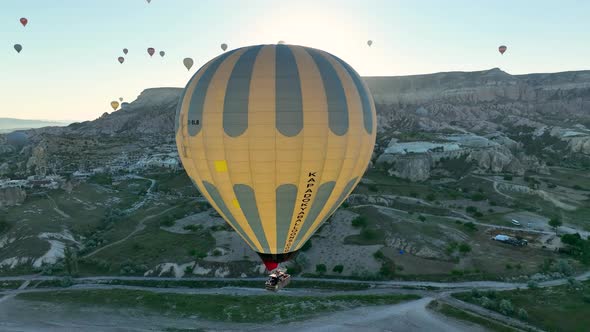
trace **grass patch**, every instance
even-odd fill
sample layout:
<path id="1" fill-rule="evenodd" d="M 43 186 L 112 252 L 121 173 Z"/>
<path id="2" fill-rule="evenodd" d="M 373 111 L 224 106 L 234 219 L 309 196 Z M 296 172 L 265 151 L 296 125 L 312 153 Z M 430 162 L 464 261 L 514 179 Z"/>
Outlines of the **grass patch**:
<path id="1" fill-rule="evenodd" d="M 427 307 L 438 312 L 446 316 L 460 320 L 465 321 L 479 325 L 488 329 L 492 331 L 499 332 L 514 332 L 519 330 L 512 328 L 497 322 L 468 312 L 454 307 L 445 303 L 442 303 L 435 300 L 431 302 Z"/>
<path id="2" fill-rule="evenodd" d="M 0 290 L 11 290 L 16 289 L 25 281 L 12 280 L 8 280 L 10 281 L 0 281 Z"/>
<path id="3" fill-rule="evenodd" d="M 503 310 L 502 302 L 511 304 L 513 310 L 509 315 L 519 319 L 518 311 L 524 308 L 528 317 L 526 321 L 542 329 L 552 331 L 585 331 L 590 324 L 590 281 L 584 282 L 572 282 L 567 285 L 553 287 L 529 289 L 513 291 L 491 292 L 479 292 L 475 291 L 453 294 L 453 296 L 464 301 L 480 305 L 492 310 L 507 313 Z"/>
<path id="4" fill-rule="evenodd" d="M 421 298 L 416 295 L 344 295 L 321 297 L 304 296 L 300 297 L 289 297 L 272 295 L 254 296 L 204 295 L 170 294 L 127 290 L 84 290 L 80 291 L 67 291 L 28 293 L 19 294 L 17 298 L 24 300 L 63 303 L 75 305 L 93 305 L 123 308 L 138 308 L 155 311 L 163 314 L 184 317 L 195 315 L 207 320 L 242 323 L 253 323 L 273 321 L 280 322 L 299 320 L 331 312 L 372 305 L 388 305 Z"/>
<path id="5" fill-rule="evenodd" d="M 246 280 L 232 281 L 220 280 L 216 281 L 212 280 L 108 280 L 100 283 L 112 285 L 121 285 L 147 287 L 164 288 L 182 287 L 191 288 L 212 288 L 235 287 L 243 287 L 262 288 L 262 282 L 257 280 Z M 311 289 L 350 291 L 365 290 L 371 287 L 369 283 L 346 283 L 340 282 L 318 281 L 292 280 L 287 288 L 300 288 Z"/>

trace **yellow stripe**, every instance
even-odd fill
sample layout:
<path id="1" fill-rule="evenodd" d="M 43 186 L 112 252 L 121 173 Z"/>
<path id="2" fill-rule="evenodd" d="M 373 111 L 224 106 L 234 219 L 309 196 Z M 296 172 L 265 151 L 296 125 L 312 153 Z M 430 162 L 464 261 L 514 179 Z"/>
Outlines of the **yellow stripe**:
<path id="1" fill-rule="evenodd" d="M 306 190 L 309 172 L 318 172 L 318 180 L 324 167 L 328 144 L 328 111 L 325 92 L 320 73 L 310 55 L 301 46 L 288 46 L 292 51 L 296 61 L 300 77 L 301 85 L 302 104 L 304 112 L 304 123 L 302 132 L 297 137 L 302 145 L 299 151 L 283 151 L 283 154 L 291 153 L 296 155 L 286 157 L 294 160 L 292 164 L 300 166 L 287 169 L 295 174 L 296 181 L 289 183 L 295 183 L 298 187 L 297 198 L 288 236 L 297 235 L 303 224 L 296 225 L 297 215 L 300 210 L 300 205 Z M 315 199 L 320 185 L 319 180 L 313 188 L 315 195 L 311 198 Z M 313 203 L 313 199 L 307 206 L 306 214 Z M 287 240 L 286 248 L 289 248 L 292 241 Z M 299 158 L 295 160 L 297 154 Z"/>
<path id="2" fill-rule="evenodd" d="M 225 92 L 231 71 L 239 58 L 246 49 L 237 51 L 223 61 L 215 73 L 210 83 L 203 107 L 203 128 L 197 135 L 189 137 L 191 150 L 195 155 L 193 159 L 196 173 L 201 175 L 200 181 L 207 181 L 214 184 L 225 202 L 232 202 L 236 198 L 233 189 L 233 183 L 230 177 L 232 173 L 231 165 L 227 165 L 227 172 L 216 172 L 215 161 L 228 161 L 224 144 L 225 137 L 222 118 Z M 243 229 L 246 235 L 256 247 L 251 249 L 261 252 L 261 245 L 256 239 L 239 206 L 232 204 L 226 204 L 228 209 Z M 208 194 L 207 199 L 226 220 L 226 218 Z M 202 188 L 202 182 L 198 186 Z"/>
<path id="3" fill-rule="evenodd" d="M 325 171 L 331 172 L 335 175 L 336 183 L 332 194 L 326 203 L 318 217 L 308 231 L 304 236 L 297 249 L 299 249 L 315 232 L 337 201 L 350 180 L 357 176 L 362 176 L 362 170 L 360 174 L 355 173 L 357 164 L 360 156 L 363 152 L 364 144 L 370 136 L 365 133 L 362 110 L 362 102 L 353 80 L 342 65 L 325 52 L 321 52 L 321 55 L 325 57 L 336 71 L 345 92 L 346 101 L 348 109 L 349 125 L 348 133 L 343 136 L 336 136 L 330 132 L 330 141 L 335 145 L 329 146 L 333 149 L 328 155 L 334 159 L 327 162 Z"/>

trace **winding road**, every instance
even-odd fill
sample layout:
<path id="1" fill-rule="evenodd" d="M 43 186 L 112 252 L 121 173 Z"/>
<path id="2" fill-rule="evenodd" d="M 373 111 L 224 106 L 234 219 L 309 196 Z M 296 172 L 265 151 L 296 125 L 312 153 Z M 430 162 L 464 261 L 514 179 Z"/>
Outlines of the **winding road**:
<path id="1" fill-rule="evenodd" d="M 454 292 L 468 290 L 474 288 L 481 289 L 508 290 L 527 287 L 524 283 L 496 282 L 490 281 L 448 282 L 400 281 L 366 281 L 339 279 L 295 278 L 294 283 L 298 280 L 339 283 L 370 284 L 370 288 L 364 290 L 346 291 L 334 291 L 299 288 L 287 288 L 276 295 L 281 296 L 329 296 L 341 294 L 359 295 L 376 294 L 419 294 L 421 299 L 393 305 L 363 307 L 325 315 L 308 320 L 288 323 L 285 327 L 293 331 L 389 331 L 484 331 L 481 327 L 440 315 L 428 309 L 427 305 L 434 299 L 482 316 L 508 323 L 519 328 L 535 331 L 541 331 L 521 321 L 508 318 L 484 308 L 458 300 L 450 296 Z M 49 331 L 73 329 L 89 331 L 149 331 L 168 328 L 207 328 L 242 331 L 254 331 L 273 328 L 273 324 L 252 324 L 222 323 L 199 320 L 198 317 L 178 318 L 137 311 L 112 308 L 93 308 L 83 307 L 72 312 L 72 306 L 50 303 L 25 301 L 15 298 L 18 294 L 64 290 L 64 288 L 27 288 L 36 281 L 59 280 L 60 277 L 27 275 L 29 276 L 1 277 L 0 281 L 23 281 L 18 289 L 0 291 L 0 331 Z M 121 289 L 163 293 L 194 294 L 220 294 L 246 296 L 267 295 L 265 289 L 246 287 L 200 288 L 172 287 L 168 288 L 100 284 L 100 282 L 117 281 L 179 281 L 175 278 L 141 277 L 120 277 L 99 276 L 74 279 L 76 284 L 67 290 L 106 290 Z M 262 284 L 265 278 L 184 278 L 179 280 L 202 281 L 258 281 Z M 567 278 L 539 282 L 539 287 L 548 287 L 566 284 Z M 574 276 L 578 281 L 590 280 L 590 271 Z"/>

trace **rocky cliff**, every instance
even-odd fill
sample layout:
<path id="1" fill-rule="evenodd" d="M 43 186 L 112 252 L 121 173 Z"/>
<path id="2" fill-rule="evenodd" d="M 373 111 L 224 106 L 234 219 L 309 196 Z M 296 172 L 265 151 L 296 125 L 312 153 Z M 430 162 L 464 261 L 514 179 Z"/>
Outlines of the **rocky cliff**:
<path id="1" fill-rule="evenodd" d="M 377 108 L 379 129 L 374 164 L 378 159 L 388 164 L 390 174 L 417 180 L 428 178 L 442 159 L 464 158 L 465 163 L 473 163 L 479 171 L 521 173 L 527 170 L 545 171 L 545 161 L 560 162 L 571 157 L 579 161 L 579 155 L 590 156 L 590 109 L 590 71 L 569 72 L 546 74 L 512 75 L 495 68 L 490 70 L 474 72 L 455 72 L 397 77 L 365 77 L 366 81 L 374 96 Z M 175 112 L 182 88 L 155 88 L 145 90 L 132 103 L 123 103 L 120 110 L 104 114 L 95 120 L 72 124 L 66 127 L 51 127 L 25 131 L 29 144 L 24 148 L 16 148 L 0 135 L 0 154 L 14 154 L 18 152 L 26 159 L 21 164 L 31 174 L 63 162 L 60 160 L 49 160 L 48 155 L 79 155 L 87 146 L 104 144 L 105 152 L 109 151 L 104 137 L 113 137 L 118 142 L 123 141 L 118 137 L 128 137 L 129 150 L 140 148 L 131 146 L 141 139 L 161 140 L 173 138 Z M 398 138 L 402 141 L 436 142 L 440 136 L 451 134 L 480 135 L 495 144 L 479 148 L 463 147 L 460 152 L 428 153 L 401 156 L 385 152 L 391 139 Z"/>

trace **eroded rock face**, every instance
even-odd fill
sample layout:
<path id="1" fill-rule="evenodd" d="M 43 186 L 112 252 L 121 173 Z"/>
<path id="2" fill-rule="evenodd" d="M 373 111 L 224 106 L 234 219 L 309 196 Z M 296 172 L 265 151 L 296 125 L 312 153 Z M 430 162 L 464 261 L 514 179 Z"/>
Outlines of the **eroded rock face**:
<path id="1" fill-rule="evenodd" d="M 424 155 L 395 158 L 388 169 L 388 174 L 394 176 L 411 180 L 412 181 L 424 181 L 430 177 L 430 171 L 432 164 L 432 159 L 429 155 L 425 154 Z"/>
<path id="2" fill-rule="evenodd" d="M 19 204 L 23 203 L 26 198 L 26 190 L 16 187 L 10 187 L 8 188 L 0 188 L 0 207 L 9 206 L 19 205 Z"/>
<path id="3" fill-rule="evenodd" d="M 590 155 L 590 136 L 585 136 L 583 137 L 576 137 L 569 139 L 569 141 L 568 146 L 571 151 L 575 153 L 581 153 L 585 155 Z"/>

